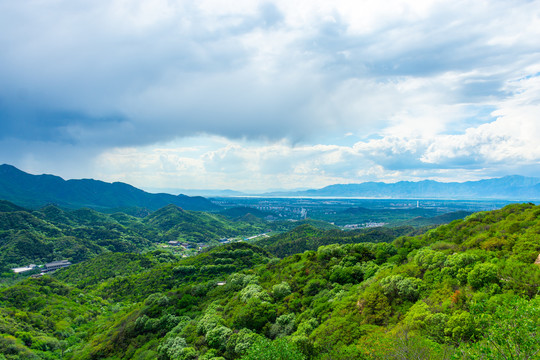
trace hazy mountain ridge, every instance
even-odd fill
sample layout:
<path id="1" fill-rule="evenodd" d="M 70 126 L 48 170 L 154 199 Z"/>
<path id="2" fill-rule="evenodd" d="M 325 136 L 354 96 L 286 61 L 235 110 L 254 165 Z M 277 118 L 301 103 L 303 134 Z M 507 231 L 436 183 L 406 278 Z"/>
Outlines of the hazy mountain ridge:
<path id="1" fill-rule="evenodd" d="M 129 208 L 144 208 L 154 211 L 172 203 L 187 210 L 210 211 L 220 210 L 219 206 L 200 196 L 175 195 L 164 193 L 149 193 L 125 183 L 117 182 L 111 183 L 90 179 L 65 180 L 60 177 L 52 175 L 30 175 L 10 165 L 0 165 L 0 198 L 24 207 L 37 208 L 53 203 L 61 207 L 74 209 L 84 207 L 89 207 L 100 211 L 119 210 L 125 212 Z M 367 182 L 355 184 L 334 184 L 319 189 L 301 190 L 288 190 L 269 192 L 260 195 L 272 197 L 287 196 L 312 197 L 331 197 L 441 199 L 495 199 L 536 200 L 540 199 L 540 179 L 515 175 L 498 178 L 461 182 L 442 182 L 427 180 L 415 182 L 403 181 L 394 183 L 374 182 Z M 246 196 L 245 193 L 229 190 L 216 190 L 211 192 L 215 196 Z M 196 194 L 195 190 L 191 190 L 189 194 Z"/>
<path id="2" fill-rule="evenodd" d="M 426 180 L 417 182 L 403 181 L 394 183 L 370 182 L 355 184 L 336 184 L 317 189 L 295 192 L 285 192 L 273 193 L 267 195 L 294 196 L 316 196 L 392 198 L 396 198 L 469 199 L 540 199 L 540 179 L 515 175 L 500 178 L 486 179 L 477 181 L 457 182 L 439 182 L 431 180 Z"/>
<path id="3" fill-rule="evenodd" d="M 10 165 L 0 165 L 0 198 L 10 201 L 18 205 L 33 208 L 38 208 L 51 203 L 67 208 L 76 208 L 87 207 L 100 210 L 134 207 L 138 207 L 156 210 L 169 204 L 173 204 L 188 210 L 199 210 L 210 211 L 219 209 L 219 207 L 203 197 L 190 197 L 185 195 L 157 194 L 151 194 L 127 184 L 119 182 L 109 183 L 93 179 L 65 180 L 60 177 L 52 175 L 32 175 L 24 172 Z"/>

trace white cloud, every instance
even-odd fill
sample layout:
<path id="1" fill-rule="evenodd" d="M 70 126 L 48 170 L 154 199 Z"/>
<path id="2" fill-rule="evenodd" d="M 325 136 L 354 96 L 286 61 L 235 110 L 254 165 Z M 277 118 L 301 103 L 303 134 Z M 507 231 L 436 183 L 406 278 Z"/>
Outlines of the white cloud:
<path id="1" fill-rule="evenodd" d="M 351 168 L 346 158 L 354 155 L 352 149 L 334 145 L 294 146 L 285 142 L 262 144 L 243 141 L 233 141 L 215 137 L 201 137 L 190 140 L 208 144 L 203 148 L 185 148 L 180 146 L 178 142 L 163 144 L 158 148 L 151 146 L 143 148 L 129 148 L 117 149 L 103 153 L 96 162 L 95 166 L 101 170 L 101 176 L 108 181 L 118 180 L 144 187 L 181 188 L 232 188 L 238 190 L 262 190 L 270 188 L 328 185 L 336 181 L 347 181 L 345 177 L 339 176 L 345 172 L 343 168 Z"/>
<path id="2" fill-rule="evenodd" d="M 2 161 L 30 166 L 36 171 L 51 172 L 49 166 L 64 176 L 84 174 L 151 187 L 249 188 L 319 186 L 331 183 L 383 179 L 445 178 L 504 174 L 508 171 L 525 171 L 540 160 L 539 123 L 540 1 L 386 1 L 235 1 L 206 0 L 198 2 L 159 0 L 153 2 L 120 0 L 84 2 L 53 0 L 18 2 L 0 0 L 0 79 L 0 146 Z M 95 165 L 76 169 L 76 155 Z M 47 160 L 63 153 L 59 160 Z"/>
<path id="3" fill-rule="evenodd" d="M 467 129 L 464 134 L 449 136 L 442 136 L 432 143 L 421 159 L 429 163 L 443 163 L 459 159 L 464 159 L 478 167 L 491 163 L 518 163 L 524 165 L 537 163 L 540 159 L 540 144 L 538 140 L 540 136 L 540 75 L 521 79 L 508 83 L 506 90 L 513 93 L 509 98 L 499 103 L 498 109 L 492 113 L 496 120 L 476 127 Z"/>

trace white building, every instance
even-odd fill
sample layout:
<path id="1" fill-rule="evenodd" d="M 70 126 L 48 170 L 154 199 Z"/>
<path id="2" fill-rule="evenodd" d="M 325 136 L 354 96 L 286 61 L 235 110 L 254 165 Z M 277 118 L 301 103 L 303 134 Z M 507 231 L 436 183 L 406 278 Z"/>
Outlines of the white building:
<path id="1" fill-rule="evenodd" d="M 38 266 L 34 264 L 31 264 L 25 267 L 12 268 L 11 270 L 15 273 L 21 273 L 33 270 Z"/>

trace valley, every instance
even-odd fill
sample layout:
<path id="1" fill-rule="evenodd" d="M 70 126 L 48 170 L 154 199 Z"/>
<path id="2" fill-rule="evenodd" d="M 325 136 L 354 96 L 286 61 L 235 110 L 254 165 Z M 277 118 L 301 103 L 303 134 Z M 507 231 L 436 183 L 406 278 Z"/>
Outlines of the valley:
<path id="1" fill-rule="evenodd" d="M 191 359 L 212 360 L 235 359 L 400 359 L 403 353 L 430 359 L 476 359 L 487 352 L 494 359 L 502 359 L 517 348 L 525 358 L 535 359 L 538 350 L 540 266 L 533 264 L 540 251 L 540 207 L 530 204 L 512 204 L 496 210 L 463 214 L 466 219 L 450 219 L 447 225 L 399 225 L 349 230 L 319 220 L 301 219 L 266 220 L 268 210 L 252 199 L 239 201 L 219 214 L 187 211 L 172 204 L 141 218 L 121 213 L 107 214 L 88 209 L 64 210 L 50 205 L 38 210 L 28 210 L 6 201 L 0 203 L 0 237 L 2 273 L 0 287 L 0 359 Z M 73 261 L 72 265 L 37 278 L 10 272 L 10 267 L 63 259 Z M 361 205 L 337 200 L 336 214 Z M 382 206 L 371 210 L 371 216 L 399 211 Z M 325 209 L 328 205 L 312 201 L 309 209 Z M 453 204 L 453 211 L 472 204 Z M 511 345 L 510 350 L 498 347 L 502 341 Z M 299 205 L 294 199 L 284 208 Z M 304 199 L 300 205 L 309 208 Z"/>

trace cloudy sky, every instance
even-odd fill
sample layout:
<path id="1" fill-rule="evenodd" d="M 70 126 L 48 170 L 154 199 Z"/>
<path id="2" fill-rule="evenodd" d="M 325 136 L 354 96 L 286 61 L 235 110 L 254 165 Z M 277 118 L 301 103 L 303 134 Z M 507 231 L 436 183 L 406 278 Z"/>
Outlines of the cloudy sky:
<path id="1" fill-rule="evenodd" d="M 122 181 L 144 188 L 264 190 L 282 188 L 316 188 L 335 183 L 412 180 L 466 181 L 515 174 L 540 177 L 540 1 L 454 0 L 373 0 L 225 1 L 129 0 L 0 0 L 0 163 L 8 163 L 35 174 L 50 173 L 68 178 L 92 178 L 108 181 Z"/>

